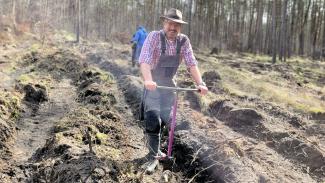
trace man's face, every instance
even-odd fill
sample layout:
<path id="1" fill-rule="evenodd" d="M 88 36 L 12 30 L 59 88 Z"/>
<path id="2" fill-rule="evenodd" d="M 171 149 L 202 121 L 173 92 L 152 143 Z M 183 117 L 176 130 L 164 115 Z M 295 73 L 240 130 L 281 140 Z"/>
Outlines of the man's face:
<path id="1" fill-rule="evenodd" d="M 167 19 L 165 19 L 164 22 L 164 30 L 166 34 L 167 38 L 171 39 L 175 39 L 180 32 L 181 30 L 181 24 L 179 23 L 177 23 Z"/>

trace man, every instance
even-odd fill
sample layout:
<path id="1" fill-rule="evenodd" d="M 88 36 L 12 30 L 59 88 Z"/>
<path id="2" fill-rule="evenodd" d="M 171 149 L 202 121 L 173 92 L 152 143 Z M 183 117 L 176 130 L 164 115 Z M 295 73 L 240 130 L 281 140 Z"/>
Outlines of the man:
<path id="1" fill-rule="evenodd" d="M 141 50 L 144 42 L 147 36 L 147 33 L 144 27 L 140 26 L 137 29 L 136 33 L 133 36 L 131 43 L 133 43 L 132 48 L 132 66 L 134 67 L 136 62 L 138 62 Z"/>
<path id="2" fill-rule="evenodd" d="M 187 36 L 180 33 L 182 24 L 188 24 L 182 20 L 182 13 L 178 10 L 173 8 L 168 11 L 166 15 L 162 16 L 163 22 L 163 30 L 150 32 L 144 43 L 139 59 L 140 69 L 144 80 L 145 94 L 143 99 L 144 105 L 144 116 L 146 129 L 146 133 L 148 138 L 149 157 L 150 159 L 146 171 L 149 174 L 153 172 L 158 164 L 158 160 L 155 157 L 164 155 L 160 151 L 160 134 L 162 126 L 169 122 L 171 109 L 173 103 L 175 98 L 175 93 L 167 90 L 157 90 L 157 85 L 175 87 L 174 77 L 181 61 L 184 60 L 186 65 L 192 76 L 201 94 L 205 94 L 209 91 L 202 80 L 201 75 L 197 66 L 197 62 L 194 56 L 190 42 Z"/>

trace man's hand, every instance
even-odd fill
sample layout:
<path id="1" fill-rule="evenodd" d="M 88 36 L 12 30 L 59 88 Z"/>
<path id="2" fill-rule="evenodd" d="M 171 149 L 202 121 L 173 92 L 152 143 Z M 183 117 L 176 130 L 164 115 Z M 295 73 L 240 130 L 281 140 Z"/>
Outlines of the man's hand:
<path id="1" fill-rule="evenodd" d="M 146 89 L 151 90 L 151 91 L 156 89 L 157 87 L 157 86 L 156 82 L 149 80 L 150 81 L 145 81 L 144 84 Z"/>
<path id="2" fill-rule="evenodd" d="M 193 66 L 189 68 L 190 74 L 191 72 L 192 77 L 195 81 L 197 85 L 197 89 L 199 90 L 201 95 L 203 95 L 207 94 L 208 90 L 208 89 L 205 84 L 202 80 L 201 75 L 197 66 Z"/>
<path id="3" fill-rule="evenodd" d="M 208 88 L 206 86 L 202 85 L 198 85 L 197 87 L 201 95 L 206 95 L 208 91 Z"/>

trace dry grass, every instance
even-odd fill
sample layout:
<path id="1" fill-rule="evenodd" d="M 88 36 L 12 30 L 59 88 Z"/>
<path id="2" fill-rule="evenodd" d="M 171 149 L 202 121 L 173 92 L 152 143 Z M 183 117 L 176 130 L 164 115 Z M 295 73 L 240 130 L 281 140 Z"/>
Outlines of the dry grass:
<path id="1" fill-rule="evenodd" d="M 112 84 L 116 82 L 114 76 L 112 74 L 102 70 L 103 69 L 101 69 L 97 67 L 90 67 L 90 69 L 91 71 L 100 73 L 100 75 L 99 75 L 101 80 L 109 84 Z"/>
<path id="2" fill-rule="evenodd" d="M 203 60 L 200 65 L 202 72 L 209 70 L 216 70 L 221 75 L 222 81 L 222 86 L 226 92 L 227 92 L 231 95 L 240 96 L 257 96 L 267 101 L 274 102 L 297 111 L 307 113 L 312 113 L 325 112 L 325 103 L 320 99 L 319 94 L 325 94 L 325 87 L 318 86 L 314 83 L 310 82 L 302 87 L 291 86 L 293 85 L 292 81 L 289 81 L 283 78 L 279 72 L 275 71 L 271 71 L 261 75 L 255 74 L 245 69 L 235 69 L 220 62 L 213 57 L 203 56 L 199 55 L 200 60 Z M 289 62 L 295 67 L 304 67 L 301 71 L 302 73 L 306 70 L 317 75 L 324 73 L 323 67 L 317 66 L 307 60 L 303 60 L 299 60 L 300 65 L 293 62 Z M 258 56 L 254 57 L 248 54 L 245 54 L 245 59 L 250 62 L 261 61 L 266 61 L 270 58 L 266 56 Z M 294 79 L 300 82 L 302 76 L 293 73 Z M 230 58 L 232 57 L 223 55 L 222 57 Z"/>
<path id="3" fill-rule="evenodd" d="M 257 62 L 261 62 L 263 63 L 270 62 L 272 61 L 272 57 L 268 55 L 263 55 L 248 53 L 244 53 L 243 55 L 243 59 L 252 61 L 252 60 Z"/>
<path id="4" fill-rule="evenodd" d="M 22 97 L 23 97 L 20 93 L 16 92 L 9 92 L 0 90 L 0 118 L 6 119 L 11 118 L 18 118 L 19 116 L 19 108 L 21 104 Z"/>

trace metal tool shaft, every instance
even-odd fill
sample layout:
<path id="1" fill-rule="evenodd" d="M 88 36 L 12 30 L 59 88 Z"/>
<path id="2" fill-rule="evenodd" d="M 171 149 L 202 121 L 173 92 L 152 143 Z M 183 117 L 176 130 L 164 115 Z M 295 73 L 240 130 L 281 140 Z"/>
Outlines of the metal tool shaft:
<path id="1" fill-rule="evenodd" d="M 170 126 L 168 142 L 168 148 L 167 155 L 170 159 L 172 156 L 172 149 L 174 138 L 174 133 L 176 125 L 176 117 L 178 101 L 178 96 L 176 93 L 176 96 L 173 107 L 172 108 L 172 113 Z M 198 89 L 188 88 L 173 87 L 163 86 L 157 86 L 157 89 L 165 90 L 169 90 L 176 91 L 177 93 L 181 91 L 199 91 Z"/>
<path id="2" fill-rule="evenodd" d="M 178 91 L 198 91 L 198 89 L 192 88 L 187 88 L 173 87 L 161 86 L 157 86 L 157 89 L 169 90 Z"/>

